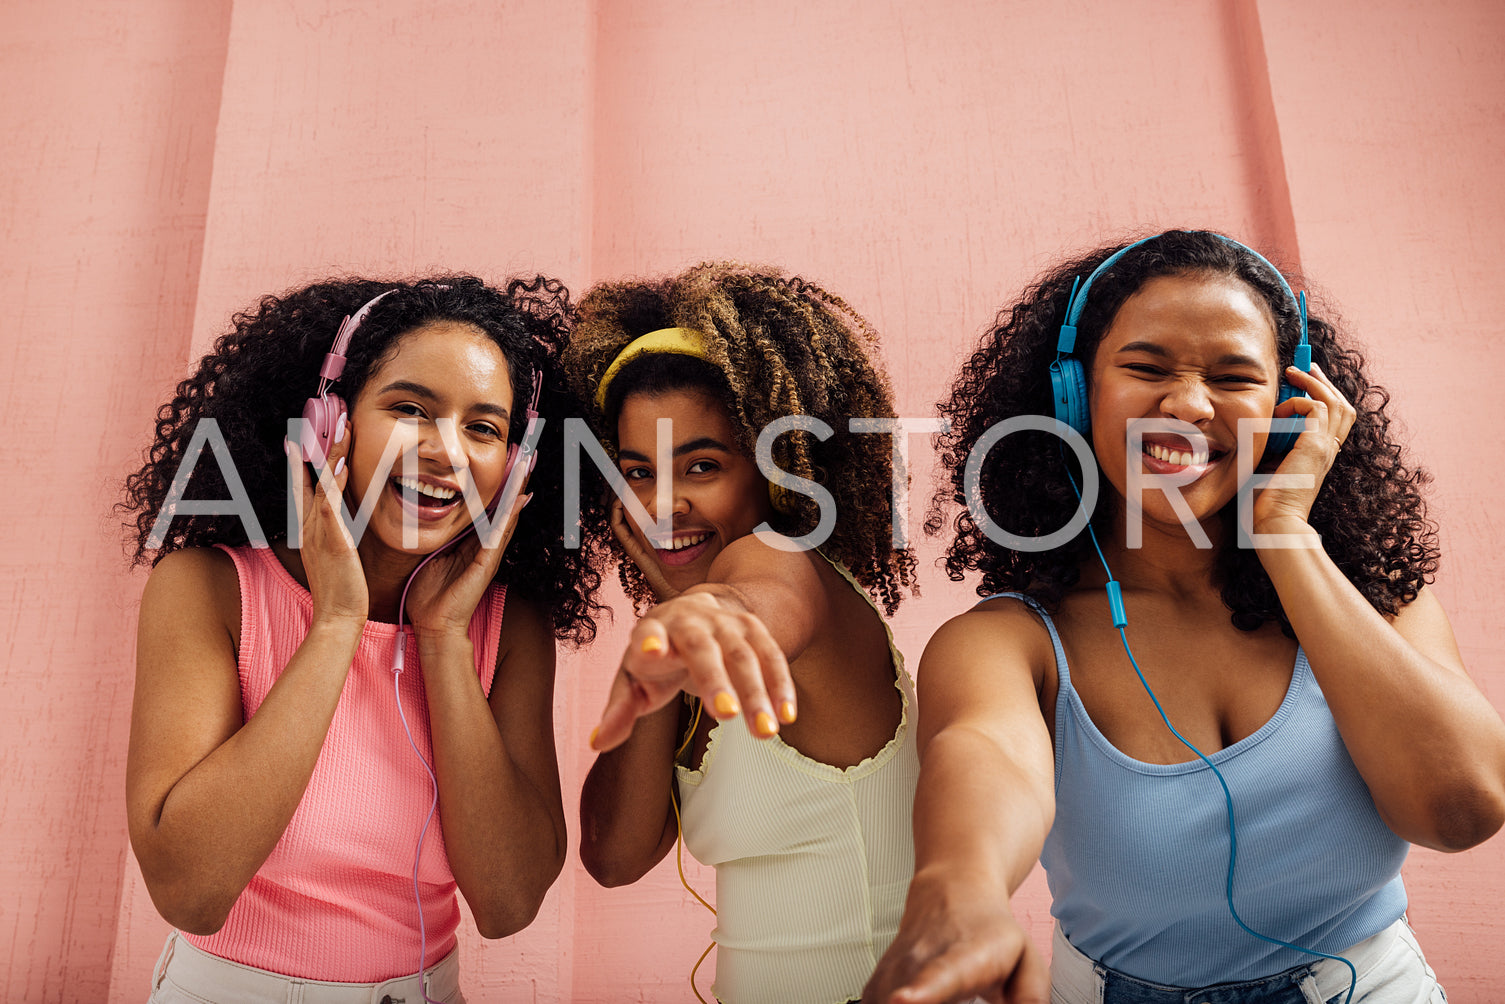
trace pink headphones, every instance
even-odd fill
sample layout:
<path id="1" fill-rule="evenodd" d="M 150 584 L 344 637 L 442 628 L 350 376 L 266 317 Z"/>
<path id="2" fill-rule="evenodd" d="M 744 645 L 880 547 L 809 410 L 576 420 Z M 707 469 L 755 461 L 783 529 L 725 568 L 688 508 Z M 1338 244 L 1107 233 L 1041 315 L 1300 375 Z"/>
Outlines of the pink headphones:
<path id="1" fill-rule="evenodd" d="M 353 336 L 375 305 L 385 297 L 398 290 L 393 289 L 374 297 L 353 314 L 345 317 L 339 328 L 332 348 L 326 355 L 320 369 L 320 382 L 316 396 L 307 399 L 302 412 L 304 423 L 300 443 L 304 460 L 318 468 L 324 467 L 331 446 L 342 441 L 347 421 L 347 407 L 343 398 L 329 391 L 331 384 L 341 376 L 347 360 L 345 355 Z"/>
<path id="2" fill-rule="evenodd" d="M 320 369 L 320 381 L 316 396 L 307 399 L 302 412 L 303 426 L 300 444 L 304 461 L 320 469 L 325 464 L 331 447 L 342 441 L 346 432 L 348 410 L 345 400 L 330 390 L 331 385 L 341 377 L 347 361 L 346 353 L 353 337 L 376 304 L 398 290 L 392 289 L 379 294 L 342 321 L 331 349 L 325 356 Z M 533 432 L 538 417 L 537 406 L 541 391 L 542 372 L 535 372 L 533 380 L 531 398 L 526 410 L 527 425 L 523 445 L 525 451 L 532 453 L 532 444 L 528 436 Z M 516 461 L 519 447 L 515 443 L 509 451 L 508 462 L 502 479 L 505 484 Z M 530 471 L 537 460 L 536 456 L 526 457 Z"/>

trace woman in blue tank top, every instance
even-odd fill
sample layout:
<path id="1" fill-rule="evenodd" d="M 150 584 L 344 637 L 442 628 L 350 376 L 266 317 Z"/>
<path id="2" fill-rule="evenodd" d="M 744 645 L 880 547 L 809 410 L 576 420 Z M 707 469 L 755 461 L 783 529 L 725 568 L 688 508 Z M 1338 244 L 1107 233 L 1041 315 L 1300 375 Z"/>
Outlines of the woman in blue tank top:
<path id="1" fill-rule="evenodd" d="M 1430 590 L 1439 552 L 1418 488 L 1426 479 L 1390 437 L 1385 392 L 1367 380 L 1362 359 L 1330 322 L 1312 316 L 1269 261 L 1217 233 L 1172 231 L 1125 246 L 1105 247 L 1051 270 L 999 317 L 941 405 L 952 426 L 942 445 L 959 514 L 946 565 L 953 580 L 978 569 L 985 601 L 944 625 L 930 642 L 919 670 L 922 771 L 915 807 L 916 868 L 899 933 L 863 1000 L 913 1004 L 967 999 L 1112 1004 L 1177 1001 L 1439 1001 L 1445 999 L 1405 923 L 1400 867 L 1410 843 L 1457 851 L 1487 840 L 1505 821 L 1505 724 L 1466 674 L 1446 616 Z M 1046 866 L 1057 926 L 1049 973 L 1008 905 L 1038 855 Z M 1299 431 L 1271 425 L 1270 418 L 1301 418 Z M 928 528 L 937 533 L 950 517 L 937 507 Z"/>

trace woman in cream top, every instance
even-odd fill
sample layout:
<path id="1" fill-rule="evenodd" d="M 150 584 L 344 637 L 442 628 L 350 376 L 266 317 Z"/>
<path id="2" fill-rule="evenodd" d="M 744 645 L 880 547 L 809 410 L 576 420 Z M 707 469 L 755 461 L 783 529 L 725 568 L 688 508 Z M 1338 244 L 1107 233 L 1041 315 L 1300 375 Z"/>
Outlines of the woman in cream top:
<path id="1" fill-rule="evenodd" d="M 731 265 L 706 265 L 665 281 L 600 286 L 584 298 L 565 364 L 576 390 L 595 402 L 596 431 L 616 456 L 614 529 L 624 582 L 639 605 L 657 602 L 635 628 L 592 745 L 602 750 L 582 790 L 582 860 L 605 886 L 633 883 L 666 855 L 678 837 L 676 794 L 684 795 L 686 840 L 698 857 L 717 866 L 717 998 L 732 1004 L 842 1004 L 857 997 L 893 932 L 913 864 L 908 820 L 917 772 L 911 733 L 910 686 L 871 594 L 891 613 L 912 578 L 913 559 L 890 546 L 891 445 L 885 437 L 847 433 L 849 417 L 892 417 L 889 389 L 871 359 L 877 337 L 842 301 L 801 280 Z M 834 431 L 825 440 L 800 429 L 764 436 L 765 466 L 755 460 L 764 428 L 787 416 L 811 416 Z M 789 488 L 775 487 L 764 476 L 776 467 Z M 676 775 L 676 760 L 699 769 Z"/>
<path id="2" fill-rule="evenodd" d="M 715 724 L 698 768 L 677 767 L 685 844 L 698 861 L 716 867 L 717 928 L 717 988 L 738 988 L 727 1000 L 848 1000 L 855 996 L 896 933 L 914 863 L 911 825 L 895 808 L 912 804 L 919 768 L 914 737 L 913 685 L 889 639 L 903 713 L 895 735 L 872 756 L 843 770 L 806 756 L 776 735 L 760 741 L 735 723 Z"/>

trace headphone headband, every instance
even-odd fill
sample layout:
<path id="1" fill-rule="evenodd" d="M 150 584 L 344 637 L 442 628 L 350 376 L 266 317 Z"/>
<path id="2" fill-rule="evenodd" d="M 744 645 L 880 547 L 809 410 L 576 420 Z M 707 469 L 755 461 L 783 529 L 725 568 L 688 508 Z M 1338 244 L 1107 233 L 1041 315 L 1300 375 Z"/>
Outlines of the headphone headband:
<path id="1" fill-rule="evenodd" d="M 1086 305 L 1089 292 L 1095 280 L 1131 250 L 1166 235 L 1162 233 L 1135 241 L 1113 253 L 1091 272 L 1084 282 L 1078 277 L 1069 296 L 1065 321 L 1060 330 L 1057 351 L 1062 354 L 1069 354 L 1073 351 L 1078 323 Z M 1304 293 L 1298 297 L 1278 268 L 1260 253 L 1236 240 L 1212 231 L 1201 231 L 1249 254 L 1269 269 L 1290 301 L 1297 306 L 1301 324 L 1300 341 L 1304 344 L 1308 342 L 1307 313 Z"/>
<path id="2" fill-rule="evenodd" d="M 1078 323 L 1085 310 L 1089 292 L 1097 278 L 1133 249 L 1164 236 L 1169 231 L 1129 243 L 1110 255 L 1083 280 L 1078 276 L 1073 282 L 1064 319 L 1058 334 L 1057 355 L 1050 368 L 1055 415 L 1060 420 L 1085 435 L 1090 428 L 1090 412 L 1088 407 L 1085 372 L 1080 361 L 1074 357 Z M 1238 241 L 1212 231 L 1197 231 L 1246 252 L 1270 270 L 1286 295 L 1297 308 L 1300 324 L 1300 338 L 1295 354 L 1295 364 L 1304 372 L 1309 371 L 1311 364 L 1306 297 L 1304 291 L 1297 295 L 1279 270 L 1261 254 Z M 1290 449 L 1299 434 L 1299 430 L 1290 432 L 1272 432 L 1268 447 L 1275 450 Z M 1281 379 L 1278 401 L 1305 395 Z"/>
<path id="3" fill-rule="evenodd" d="M 330 350 L 326 355 L 319 371 L 321 379 L 318 395 L 322 396 L 327 392 L 329 384 L 341 376 L 347 360 L 346 355 L 350 343 L 354 335 L 376 304 L 398 290 L 392 289 L 379 294 L 367 302 L 354 313 L 345 317 L 339 328 L 334 342 Z"/>
<path id="4" fill-rule="evenodd" d="M 350 343 L 376 304 L 400 289 L 394 288 L 385 291 L 372 298 L 342 321 L 330 350 L 326 354 L 319 370 L 320 380 L 317 392 L 305 402 L 303 413 L 305 425 L 301 439 L 304 460 L 317 466 L 323 466 L 332 446 L 342 441 L 347 417 L 347 406 L 343 399 L 330 391 L 330 386 L 343 375 Z M 542 369 L 534 369 L 531 396 L 525 413 L 530 425 L 537 420 L 537 406 L 541 392 Z M 423 284 L 439 290 L 450 289 L 447 284 Z"/>

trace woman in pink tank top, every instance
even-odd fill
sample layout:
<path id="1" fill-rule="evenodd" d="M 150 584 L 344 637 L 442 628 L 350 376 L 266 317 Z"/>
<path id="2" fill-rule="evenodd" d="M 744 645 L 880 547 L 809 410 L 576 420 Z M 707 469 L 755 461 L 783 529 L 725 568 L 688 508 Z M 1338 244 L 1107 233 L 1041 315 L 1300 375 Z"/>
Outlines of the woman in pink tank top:
<path id="1" fill-rule="evenodd" d="M 542 276 L 495 289 L 470 276 L 410 281 L 335 280 L 263 300 L 241 314 L 161 411 L 147 464 L 129 479 L 124 509 L 134 513 L 136 561 L 154 563 L 142 601 L 127 786 L 130 838 L 153 902 L 175 930 L 153 977 L 152 1000 L 462 1000 L 455 968 L 458 888 L 485 938 L 504 937 L 528 925 L 563 864 L 566 836 L 551 719 L 555 637 L 582 642 L 594 636 L 597 539 L 570 550 L 550 521 L 563 504 L 562 450 L 549 447 L 573 407 L 557 369 L 570 311 L 567 290 Z"/>

